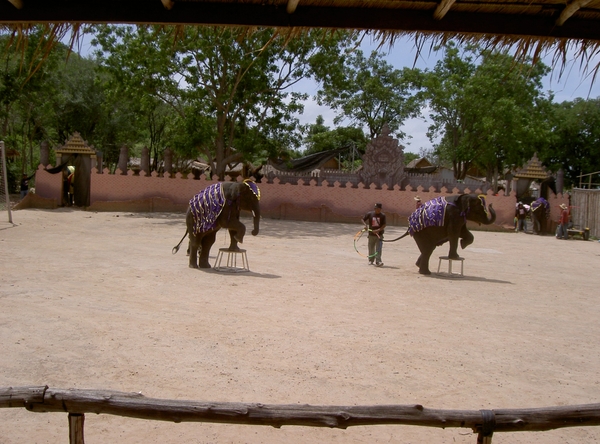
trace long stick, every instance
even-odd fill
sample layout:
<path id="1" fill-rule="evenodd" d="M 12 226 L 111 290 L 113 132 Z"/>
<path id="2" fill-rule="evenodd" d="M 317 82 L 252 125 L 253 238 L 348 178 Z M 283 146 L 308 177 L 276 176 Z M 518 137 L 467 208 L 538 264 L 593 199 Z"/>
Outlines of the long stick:
<path id="1" fill-rule="evenodd" d="M 421 426 L 443 428 L 468 428 L 480 432 L 484 424 L 484 413 L 494 412 L 493 432 L 543 431 L 565 427 L 600 426 L 600 404 L 594 404 L 524 409 L 464 410 L 451 410 L 429 409 L 419 405 L 324 406 L 314 406 L 303 404 L 282 405 L 251 403 L 193 401 L 146 398 L 142 394 L 100 390 L 52 389 L 45 387 L 0 387 L 0 407 L 24 407 L 31 412 L 59 412 L 109 414 L 142 419 L 181 422 L 202 422 L 273 426 L 277 428 L 286 425 L 339 428 L 344 429 L 351 426 L 359 426 L 388 424 Z"/>

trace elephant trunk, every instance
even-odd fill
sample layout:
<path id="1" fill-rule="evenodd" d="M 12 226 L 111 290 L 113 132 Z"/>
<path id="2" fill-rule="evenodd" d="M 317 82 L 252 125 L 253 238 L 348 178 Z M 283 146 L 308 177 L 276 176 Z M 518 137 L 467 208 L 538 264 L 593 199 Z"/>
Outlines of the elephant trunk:
<path id="1" fill-rule="evenodd" d="M 254 209 L 252 210 L 254 227 L 252 231 L 252 235 L 254 236 L 258 235 L 259 231 L 260 217 L 260 210 L 259 206 L 257 201 L 257 203 Z"/>
<path id="2" fill-rule="evenodd" d="M 496 213 L 491 203 L 488 206 L 488 211 L 490 214 L 489 218 L 486 220 L 487 221 L 482 223 L 486 225 L 492 224 L 495 222 L 496 218 Z"/>

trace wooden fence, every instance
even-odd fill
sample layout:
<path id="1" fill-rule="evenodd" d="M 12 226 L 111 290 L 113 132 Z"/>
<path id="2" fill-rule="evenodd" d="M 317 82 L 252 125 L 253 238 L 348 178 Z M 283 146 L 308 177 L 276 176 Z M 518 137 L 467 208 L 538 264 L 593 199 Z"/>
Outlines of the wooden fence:
<path id="1" fill-rule="evenodd" d="M 590 235 L 600 239 L 600 189 L 584 189 L 574 188 L 571 193 L 571 212 L 573 225 L 582 230 L 586 228 L 590 229 Z"/>
<path id="2" fill-rule="evenodd" d="M 70 444 L 84 444 L 84 413 L 107 414 L 133 418 L 174 422 L 200 422 L 271 426 L 278 428 L 285 425 L 338 428 L 344 429 L 353 426 L 390 425 L 406 425 L 445 428 L 467 428 L 478 434 L 477 443 L 491 444 L 493 432 L 507 432 L 544 431 L 567 427 L 600 426 L 600 404 L 594 404 L 526 409 L 462 410 L 429 409 L 419 405 L 329 406 L 256 404 L 225 402 L 203 402 L 146 398 L 140 393 L 128 393 L 102 390 L 52 389 L 47 386 L 31 387 L 0 387 L 0 408 L 25 408 L 32 412 L 67 412 L 68 416 Z"/>

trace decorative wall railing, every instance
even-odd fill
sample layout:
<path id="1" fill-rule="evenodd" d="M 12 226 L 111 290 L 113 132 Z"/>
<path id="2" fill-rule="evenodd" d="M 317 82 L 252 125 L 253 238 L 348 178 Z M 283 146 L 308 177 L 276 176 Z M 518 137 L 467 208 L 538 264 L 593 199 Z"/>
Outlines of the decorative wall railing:
<path id="1" fill-rule="evenodd" d="M 506 195 L 502 192 L 497 194 L 461 184 L 460 188 L 408 186 L 403 189 L 397 185 L 390 189 L 386 184 L 380 188 L 372 184 L 354 183 L 323 180 L 309 176 L 302 178 L 290 177 L 288 182 L 276 177 L 272 181 L 263 179 L 259 184 L 261 192 L 261 212 L 264 217 L 283 219 L 328 222 L 355 222 L 377 202 L 382 204 L 390 225 L 405 225 L 408 217 L 415 209 L 415 199 L 417 195 L 424 201 L 448 194 L 467 193 L 485 194 L 487 203 L 493 205 L 497 215 L 495 226 L 481 226 L 486 229 L 502 226 L 513 226 L 516 198 L 514 192 Z M 184 176 L 180 173 L 162 177 L 154 172 L 148 175 L 143 171 L 136 175 L 131 169 L 124 174 L 119 170 L 110 175 L 106 169 L 102 173 L 92 170 L 90 178 L 90 210 L 101 211 L 136 211 L 141 212 L 164 211 L 176 211 L 185 212 L 189 201 L 196 193 L 217 181 L 217 177 L 207 178 L 202 174 L 197 180 L 192 173 Z M 51 175 L 40 166 L 36 174 L 36 195 L 61 203 L 62 179 L 60 174 Z M 559 195 L 548 198 L 551 205 L 551 221 L 557 221 L 560 214 L 559 204 L 568 202 L 568 196 Z"/>
<path id="2" fill-rule="evenodd" d="M 68 413 L 69 444 L 84 444 L 84 422 L 86 413 L 107 414 L 139 419 L 175 422 L 198 422 L 270 426 L 278 428 L 284 426 L 328 427 L 345 429 L 352 426 L 395 425 L 405 425 L 442 428 L 465 428 L 477 433 L 477 443 L 492 444 L 493 433 L 508 432 L 536 432 L 568 427 L 600 426 L 600 404 L 594 404 L 540 408 L 468 410 L 450 410 L 430 409 L 418 404 L 408 405 L 332 406 L 313 406 L 299 403 L 290 405 L 224 402 L 206 402 L 147 398 L 139 393 L 128 393 L 102 390 L 52 389 L 47 386 L 33 387 L 0 387 L 0 408 L 25 408 L 31 412 L 55 412 Z"/>

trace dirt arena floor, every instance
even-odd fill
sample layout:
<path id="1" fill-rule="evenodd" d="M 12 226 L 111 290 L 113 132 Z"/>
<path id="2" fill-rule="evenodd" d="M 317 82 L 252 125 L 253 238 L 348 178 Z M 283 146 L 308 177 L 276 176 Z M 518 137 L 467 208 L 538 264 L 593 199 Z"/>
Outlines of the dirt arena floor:
<path id="1" fill-rule="evenodd" d="M 185 232 L 184 214 L 95 213 L 63 208 L 55 210 L 23 210 L 13 212 L 14 226 L 0 221 L 0 387 L 49 385 L 52 389 L 100 389 L 135 392 L 154 398 L 223 402 L 330 405 L 419 404 L 428 408 L 467 410 L 561 406 L 600 402 L 600 243 L 510 232 L 474 232 L 476 242 L 463 252 L 465 278 L 419 275 L 414 263 L 419 253 L 412 238 L 384 245 L 384 268 L 374 268 L 354 250 L 353 239 L 359 225 L 298 222 L 263 219 L 259 236 L 245 238 L 250 273 L 229 273 L 188 269 L 185 249 L 172 256 L 171 251 Z M 85 420 L 85 444 L 124 443 L 476 443 L 476 435 L 467 429 L 438 429 L 410 426 L 352 427 L 346 430 L 285 426 L 281 428 L 198 423 L 173 423 L 88 414 Z M 20 408 L 0 409 L 0 443 L 68 443 L 68 426 L 66 413 L 32 413 Z M 600 440 L 600 427 L 581 427 L 538 433 L 495 433 L 493 443 L 588 443 Z M 221 230 L 210 257 L 214 265 L 218 247 L 227 247 L 227 234 Z M 435 251 L 429 267 L 437 272 L 437 257 L 447 253 L 447 244 Z M 405 231 L 394 226 L 387 231 L 388 240 Z"/>

